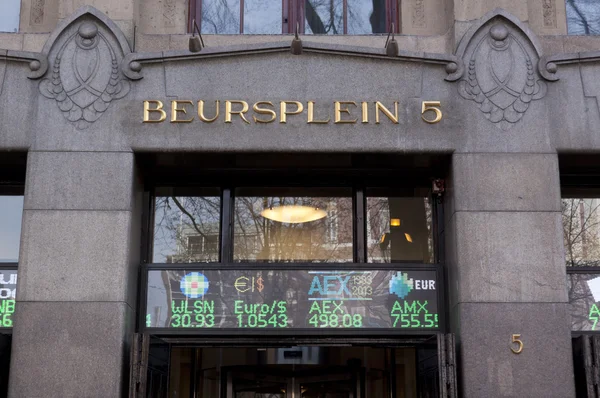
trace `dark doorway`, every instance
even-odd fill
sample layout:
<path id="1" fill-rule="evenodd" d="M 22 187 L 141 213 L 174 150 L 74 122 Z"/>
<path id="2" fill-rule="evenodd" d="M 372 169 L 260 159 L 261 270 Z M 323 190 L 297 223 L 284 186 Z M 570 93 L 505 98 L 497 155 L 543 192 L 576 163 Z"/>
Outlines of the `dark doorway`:
<path id="1" fill-rule="evenodd" d="M 342 398 L 417 397 L 419 389 L 418 382 L 418 347 L 318 346 L 271 347 L 267 348 L 245 347 L 184 347 L 172 346 L 171 351 L 169 382 L 169 397 L 224 398 Z"/>
<path id="2" fill-rule="evenodd" d="M 7 397 L 8 387 L 9 375 L 11 347 L 12 335 L 8 334 L 0 334 L 0 397 Z"/>

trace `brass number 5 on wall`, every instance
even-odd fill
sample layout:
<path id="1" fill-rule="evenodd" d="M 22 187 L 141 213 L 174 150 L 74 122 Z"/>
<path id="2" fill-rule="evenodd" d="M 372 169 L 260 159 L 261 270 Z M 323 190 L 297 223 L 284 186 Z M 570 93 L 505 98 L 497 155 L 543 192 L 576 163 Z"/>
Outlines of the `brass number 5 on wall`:
<path id="1" fill-rule="evenodd" d="M 421 117 L 426 123 L 433 124 L 437 123 L 441 121 L 443 115 L 441 109 L 439 108 L 441 105 L 440 101 L 422 101 L 422 108 Z M 427 111 L 431 111 L 435 113 L 435 119 L 427 119 L 424 115 Z"/>
<path id="2" fill-rule="evenodd" d="M 524 346 L 522 341 L 520 339 L 521 335 L 519 334 L 512 334 L 512 339 L 511 343 L 513 346 L 511 347 L 511 351 L 515 354 L 520 354 L 522 351 Z M 515 348 L 515 344 L 517 348 Z"/>

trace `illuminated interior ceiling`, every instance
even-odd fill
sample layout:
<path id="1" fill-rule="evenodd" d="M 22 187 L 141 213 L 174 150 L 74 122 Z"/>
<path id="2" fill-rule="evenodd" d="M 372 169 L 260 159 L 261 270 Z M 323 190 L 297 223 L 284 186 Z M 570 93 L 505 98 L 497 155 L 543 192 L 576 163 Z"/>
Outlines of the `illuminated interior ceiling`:
<path id="1" fill-rule="evenodd" d="M 261 215 L 266 218 L 277 222 L 295 224 L 315 221 L 323 218 L 327 216 L 327 213 L 323 210 L 315 207 L 296 205 L 283 205 L 285 206 L 270 207 L 262 211 Z"/>

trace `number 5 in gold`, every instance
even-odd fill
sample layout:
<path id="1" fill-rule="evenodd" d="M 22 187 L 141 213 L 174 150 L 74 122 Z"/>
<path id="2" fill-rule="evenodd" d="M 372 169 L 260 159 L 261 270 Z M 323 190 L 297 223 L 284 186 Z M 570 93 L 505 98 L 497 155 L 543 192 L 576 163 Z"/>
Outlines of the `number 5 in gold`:
<path id="1" fill-rule="evenodd" d="M 441 109 L 439 108 L 441 105 L 440 101 L 422 101 L 422 110 L 421 114 L 422 118 L 426 123 L 433 124 L 437 123 L 441 121 L 443 115 Z M 433 111 L 435 114 L 435 118 L 430 120 L 430 119 L 425 118 L 424 114 L 428 111 Z"/>
<path id="2" fill-rule="evenodd" d="M 522 351 L 524 346 L 523 343 L 520 339 L 521 335 L 519 334 L 513 334 L 512 337 L 512 344 L 517 344 L 518 348 L 511 347 L 511 351 L 515 354 L 520 354 Z"/>

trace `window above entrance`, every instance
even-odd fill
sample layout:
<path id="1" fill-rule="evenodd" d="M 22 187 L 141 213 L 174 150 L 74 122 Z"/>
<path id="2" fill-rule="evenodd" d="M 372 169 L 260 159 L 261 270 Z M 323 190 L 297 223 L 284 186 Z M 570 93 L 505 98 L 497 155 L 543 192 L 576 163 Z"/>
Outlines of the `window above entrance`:
<path id="1" fill-rule="evenodd" d="M 143 255 L 146 263 L 165 264 L 213 263 L 231 264 L 236 263 L 380 263 L 429 264 L 441 262 L 437 242 L 439 231 L 444 231 L 435 222 L 443 217 L 439 214 L 441 198 L 432 194 L 430 188 L 435 175 L 443 175 L 447 158 L 386 155 L 298 154 L 265 154 L 180 154 L 139 155 L 138 160 L 145 176 L 149 195 L 148 232 Z"/>
<path id="2" fill-rule="evenodd" d="M 434 244 L 432 232 L 433 210 L 427 190 L 396 192 L 391 188 L 311 187 L 242 187 L 231 190 L 220 188 L 157 188 L 154 202 L 153 263 L 261 262 L 282 263 L 346 263 L 359 262 L 382 263 L 434 263 Z M 228 238 L 228 232 L 222 230 L 225 218 L 232 224 L 232 235 Z M 222 203 L 234 203 L 231 209 Z"/>
<path id="3" fill-rule="evenodd" d="M 362 35 L 388 33 L 393 23 L 398 28 L 398 3 L 394 0 L 233 0 L 190 0 L 190 30 L 194 18 L 204 34 L 279 34 L 294 33 L 297 26 L 300 34 L 323 34 L 327 35 L 342 34 Z"/>

